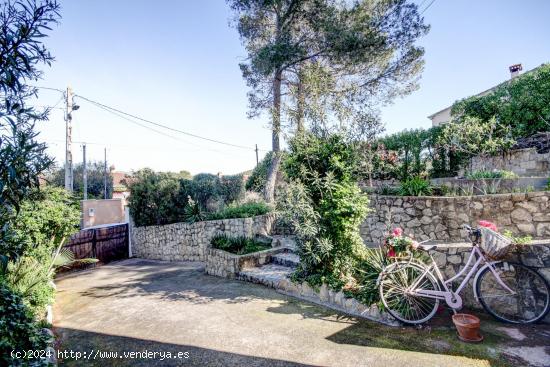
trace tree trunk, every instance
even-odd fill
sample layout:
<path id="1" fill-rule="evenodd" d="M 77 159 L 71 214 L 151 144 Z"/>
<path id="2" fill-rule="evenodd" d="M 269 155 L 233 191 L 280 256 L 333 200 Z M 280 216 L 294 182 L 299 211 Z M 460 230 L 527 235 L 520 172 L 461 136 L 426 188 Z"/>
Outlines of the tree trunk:
<path id="1" fill-rule="evenodd" d="M 273 154 L 271 163 L 268 170 L 266 182 L 264 190 L 264 196 L 265 200 L 269 203 L 273 203 L 275 200 L 275 188 L 281 160 L 281 153 L 282 152 L 278 151 Z"/>
<path id="2" fill-rule="evenodd" d="M 272 123 L 272 151 L 274 152 L 271 164 L 268 171 L 264 192 L 264 197 L 267 202 L 270 203 L 274 202 L 274 196 L 276 180 L 281 158 L 280 155 L 280 141 L 281 119 L 281 89 L 282 71 L 278 69 L 274 76 L 273 85 L 273 100 Z"/>
<path id="3" fill-rule="evenodd" d="M 303 72 L 300 68 L 298 75 L 297 99 L 297 112 L 296 125 L 297 123 L 296 130 L 297 134 L 300 134 L 304 132 L 304 118 L 305 102 L 304 77 Z"/>
<path id="4" fill-rule="evenodd" d="M 274 77 L 273 84 L 273 100 L 272 123 L 272 150 L 277 153 L 280 149 L 280 141 L 281 119 L 281 90 L 282 72 L 281 70 L 277 70 Z"/>

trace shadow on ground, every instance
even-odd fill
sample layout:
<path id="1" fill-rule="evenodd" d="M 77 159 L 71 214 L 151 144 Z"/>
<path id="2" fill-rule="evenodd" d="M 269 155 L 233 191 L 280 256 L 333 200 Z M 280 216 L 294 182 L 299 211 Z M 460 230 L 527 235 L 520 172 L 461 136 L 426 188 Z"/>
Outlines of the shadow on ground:
<path id="1" fill-rule="evenodd" d="M 61 366 L 66 366 L 159 366 L 272 366 L 276 367 L 299 366 L 307 367 L 308 365 L 281 360 L 244 355 L 185 345 L 172 344 L 126 337 L 89 332 L 85 331 L 65 328 L 55 328 L 54 332 L 60 339 L 59 353 L 65 353 L 68 357 L 72 351 L 74 356 L 78 351 L 82 357 L 78 360 L 74 357 L 59 360 Z M 138 352 L 132 358 L 122 353 Z M 152 358 L 143 358 L 147 352 Z M 155 359 L 151 353 L 158 352 Z M 186 352 L 189 358 L 184 358 Z M 171 358 L 166 358 L 170 354 Z"/>
<path id="2" fill-rule="evenodd" d="M 121 298 L 137 298 L 145 296 L 158 298 L 167 301 L 183 301 L 195 304 L 205 304 L 217 300 L 221 300 L 227 303 L 243 303 L 263 296 L 261 292 L 251 294 L 239 286 L 239 282 L 229 282 L 225 279 L 205 275 L 203 266 L 198 263 L 172 263 L 172 265 L 163 264 L 168 268 L 159 273 L 148 271 L 151 266 L 151 261 L 136 261 L 131 268 L 125 267 L 121 270 L 126 273 L 130 270 L 136 274 L 125 277 L 125 281 L 116 284 L 110 283 L 91 287 L 79 293 L 83 296 L 94 298 L 116 297 Z"/>
<path id="3" fill-rule="evenodd" d="M 62 340 L 61 350 L 88 351 L 92 349 L 110 351 L 189 351 L 191 358 L 184 360 L 136 360 L 94 361 L 92 365 L 107 365 L 118 366 L 135 365 L 263 366 L 293 366 L 298 364 L 288 361 L 243 355 L 187 345 L 189 340 L 180 345 L 78 330 L 83 322 L 91 323 L 94 328 L 103 327 L 102 332 L 119 333 L 119 329 L 112 329 L 109 323 L 126 316 L 130 321 L 135 318 L 133 311 L 151 317 L 150 311 L 139 309 L 140 304 L 154 304 L 160 315 L 187 327 L 194 327 L 184 318 L 169 318 L 172 313 L 201 312 L 202 316 L 224 323 L 228 336 L 234 328 L 226 322 L 233 320 L 238 327 L 259 322 L 263 325 L 257 337 L 278 340 L 273 336 L 297 338 L 298 332 L 308 344 L 322 344 L 321 340 L 329 340 L 337 350 L 339 345 L 362 346 L 385 350 L 391 354 L 406 351 L 472 358 L 490 362 L 492 367 L 527 366 L 525 359 L 505 351 L 527 347 L 546 348 L 550 343 L 550 325 L 513 327 L 525 337 L 519 341 L 506 326 L 475 311 L 482 319 L 482 330 L 485 340 L 478 345 L 459 342 L 449 313 L 444 311 L 431 321 L 429 326 L 419 329 L 412 327 L 391 327 L 351 317 L 330 309 L 279 294 L 263 286 L 204 275 L 201 263 L 168 263 L 133 259 L 117 264 L 112 264 L 92 273 L 71 274 L 63 278 L 57 305 L 67 316 L 68 323 L 56 329 Z M 149 334 L 162 330 L 147 324 L 144 336 L 155 338 Z M 105 310 L 108 306 L 117 317 L 105 317 Z M 95 311 L 99 320 L 85 313 L 84 308 Z M 78 361 L 66 360 L 65 365 L 80 365 Z M 522 349 L 523 357 L 529 356 L 530 349 Z M 550 366 L 543 362 L 531 366 Z M 196 329 L 200 336 L 205 333 L 202 329 Z M 142 337 L 141 333 L 127 335 Z M 103 307 L 93 307 L 97 302 Z M 211 324 L 204 322 L 206 328 Z M 322 330 L 331 330 L 328 334 Z"/>
<path id="4" fill-rule="evenodd" d="M 345 344 L 410 351 L 441 354 L 488 360 L 493 367 L 502 366 L 550 366 L 550 360 L 542 361 L 537 356 L 533 364 L 510 351 L 520 350 L 525 347 L 527 352 L 532 348 L 545 350 L 550 344 L 550 325 L 546 324 L 528 325 L 513 325 L 500 323 L 482 312 L 462 310 L 474 314 L 481 318 L 481 333 L 485 339 L 480 343 L 466 343 L 459 340 L 451 318 L 451 310 L 444 310 L 431 320 L 429 324 L 421 327 L 406 326 L 400 327 L 388 327 L 377 323 L 361 320 L 353 323 L 348 327 L 326 338 L 338 344 Z"/>

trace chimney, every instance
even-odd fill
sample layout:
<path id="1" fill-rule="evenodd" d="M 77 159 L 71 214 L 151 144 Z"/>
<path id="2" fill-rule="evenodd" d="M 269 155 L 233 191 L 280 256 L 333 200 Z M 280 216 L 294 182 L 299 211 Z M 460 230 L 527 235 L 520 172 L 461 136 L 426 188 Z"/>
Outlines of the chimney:
<path id="1" fill-rule="evenodd" d="M 520 72 L 521 70 L 522 72 L 522 64 L 515 64 L 511 66 L 510 65 L 509 70 L 511 75 L 511 79 L 512 79 L 518 76 Z"/>

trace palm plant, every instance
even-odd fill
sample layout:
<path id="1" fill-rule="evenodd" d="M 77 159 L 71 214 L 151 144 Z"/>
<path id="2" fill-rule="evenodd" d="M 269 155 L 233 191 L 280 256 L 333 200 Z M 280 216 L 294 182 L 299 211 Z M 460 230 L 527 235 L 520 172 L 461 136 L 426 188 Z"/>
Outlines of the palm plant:
<path id="1" fill-rule="evenodd" d="M 58 244 L 52 253 L 50 259 L 45 263 L 38 261 L 35 257 L 23 256 L 14 261 L 9 263 L 4 269 L 3 273 L 8 284 L 10 284 L 11 288 L 16 291 L 25 298 L 30 296 L 36 292 L 40 293 L 40 289 L 47 288 L 52 288 L 50 283 L 59 268 L 66 267 L 77 263 L 84 264 L 96 263 L 99 260 L 90 258 L 80 259 L 75 259 L 74 253 L 68 249 L 63 247 L 65 244 L 65 237 Z M 52 246 L 55 239 L 52 239 Z"/>

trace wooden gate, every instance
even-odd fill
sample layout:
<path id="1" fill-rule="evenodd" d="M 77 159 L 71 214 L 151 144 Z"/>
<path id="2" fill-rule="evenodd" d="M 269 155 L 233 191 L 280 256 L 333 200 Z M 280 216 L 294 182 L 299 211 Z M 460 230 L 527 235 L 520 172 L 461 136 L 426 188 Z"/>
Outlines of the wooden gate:
<path id="1" fill-rule="evenodd" d="M 107 263 L 114 260 L 125 259 L 129 257 L 129 229 L 128 224 L 117 224 L 101 227 L 85 229 L 73 235 L 65 247 L 73 252 L 76 259 L 91 258 L 96 258 L 102 263 Z"/>

